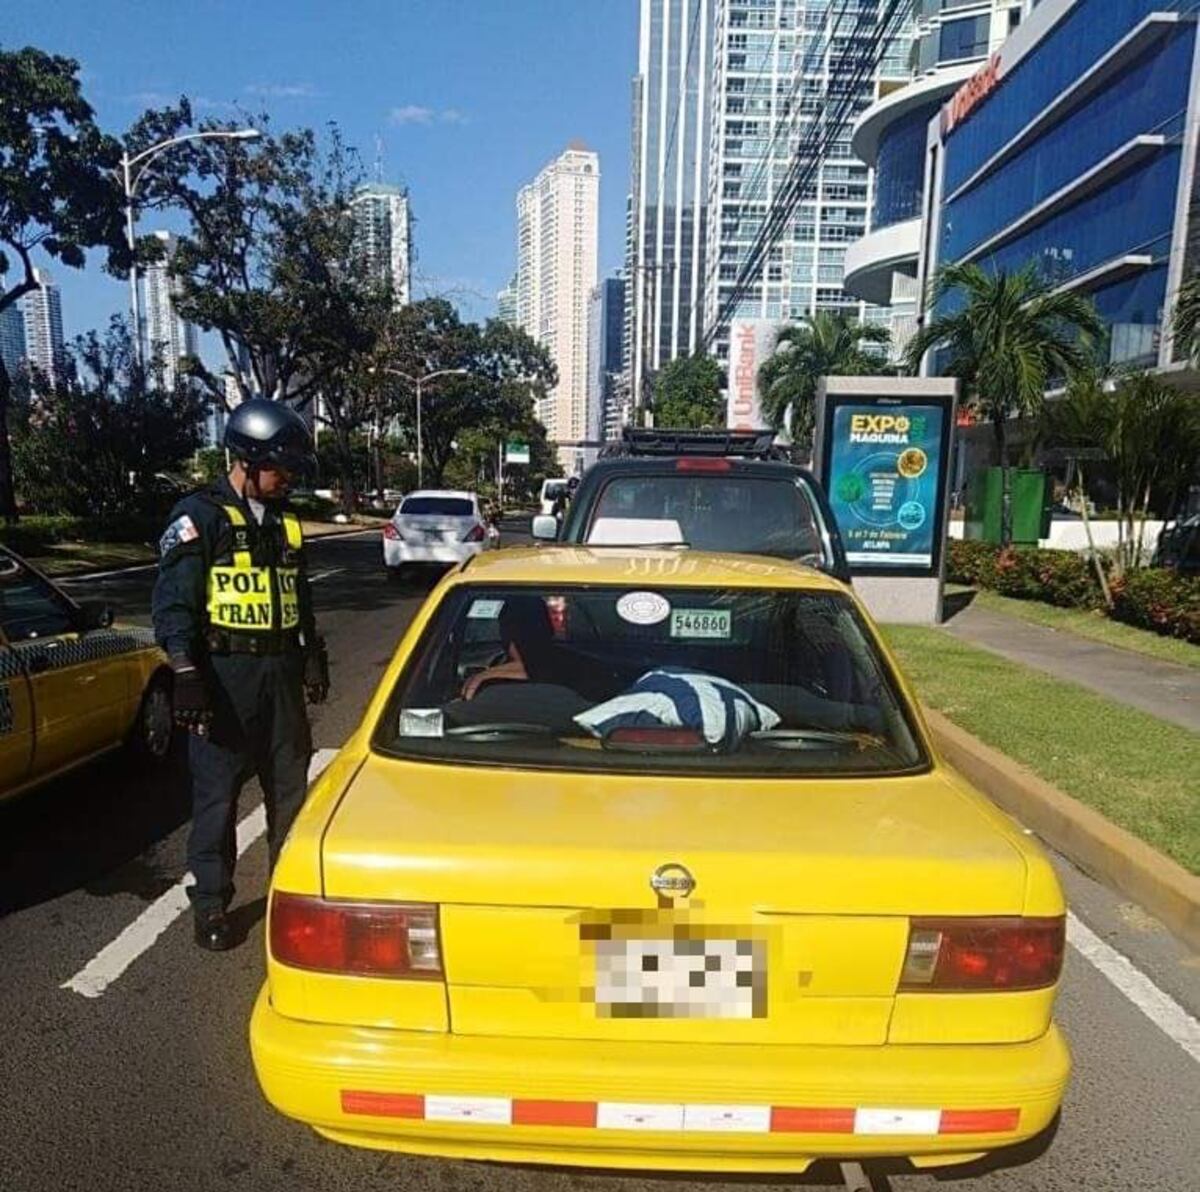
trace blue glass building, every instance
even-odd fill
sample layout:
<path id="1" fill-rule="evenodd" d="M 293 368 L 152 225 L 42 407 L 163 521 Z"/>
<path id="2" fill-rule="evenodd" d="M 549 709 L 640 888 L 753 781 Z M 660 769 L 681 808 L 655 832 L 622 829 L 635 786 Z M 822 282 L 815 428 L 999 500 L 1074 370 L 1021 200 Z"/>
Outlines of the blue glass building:
<path id="1" fill-rule="evenodd" d="M 1015 270 L 1032 261 L 1057 285 L 1091 295 L 1108 329 L 1105 352 L 1113 364 L 1179 369 L 1169 335 L 1170 308 L 1181 281 L 1200 266 L 1200 194 L 1194 194 L 1200 112 L 1196 0 L 1043 0 L 998 51 L 989 75 L 928 125 L 925 146 L 925 192 L 920 275 L 926 281 L 942 263 L 972 261 L 988 269 Z"/>

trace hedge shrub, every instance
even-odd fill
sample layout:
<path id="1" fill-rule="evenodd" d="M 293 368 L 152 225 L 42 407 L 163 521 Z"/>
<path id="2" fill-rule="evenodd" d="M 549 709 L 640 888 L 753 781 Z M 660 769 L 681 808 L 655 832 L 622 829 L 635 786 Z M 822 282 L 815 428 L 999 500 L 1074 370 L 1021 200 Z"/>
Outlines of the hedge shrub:
<path id="1" fill-rule="evenodd" d="M 1081 552 L 1011 547 L 1002 549 L 984 542 L 950 540 L 946 573 L 951 581 L 985 587 L 1012 598 L 1038 600 L 1062 607 L 1092 609 L 1103 606 L 1103 597 L 1092 565 Z"/>
<path id="2" fill-rule="evenodd" d="M 0 525 L 0 541 L 18 554 L 32 556 L 44 553 L 49 547 L 66 542 L 97 542 L 156 543 L 166 525 L 166 518 L 154 515 L 130 514 L 122 517 L 90 518 L 72 515 L 25 515 L 14 525 Z"/>
<path id="3" fill-rule="evenodd" d="M 1037 600 L 1062 607 L 1106 611 L 1115 619 L 1155 632 L 1200 644 L 1200 577 L 1185 577 L 1170 569 L 1152 568 L 1135 571 L 1121 579 L 1109 580 L 1115 606 L 1107 611 L 1093 566 L 1081 552 L 1008 547 L 1004 549 L 978 541 L 950 540 L 947 558 L 947 578 L 954 582 L 986 588 L 1016 599 Z"/>
<path id="4" fill-rule="evenodd" d="M 1185 577 L 1170 569 L 1153 568 L 1133 572 L 1112 585 L 1114 607 L 1111 614 L 1115 619 L 1168 636 L 1176 637 L 1200 645 L 1200 577 Z"/>

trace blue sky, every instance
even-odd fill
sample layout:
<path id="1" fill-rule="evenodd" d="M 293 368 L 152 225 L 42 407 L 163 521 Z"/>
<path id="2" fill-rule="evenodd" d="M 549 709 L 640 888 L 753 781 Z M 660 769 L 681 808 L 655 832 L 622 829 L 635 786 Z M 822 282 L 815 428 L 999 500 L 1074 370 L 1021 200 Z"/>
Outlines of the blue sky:
<path id="1" fill-rule="evenodd" d="M 320 126 L 335 119 L 372 169 L 380 137 L 385 180 L 409 185 L 415 215 L 416 291 L 447 293 L 469 317 L 482 318 L 494 312 L 494 293 L 506 283 L 515 265 L 515 197 L 517 189 L 575 138 L 601 155 L 601 275 L 621 265 L 626 194 L 629 180 L 630 79 L 637 67 L 637 0 L 238 0 L 42 0 L 4 6 L 0 42 L 7 48 L 30 44 L 80 60 L 86 93 L 106 130 L 120 134 L 141 111 L 187 93 L 203 114 L 228 115 L 238 106 L 270 112 L 274 126 Z M 83 273 L 56 266 L 69 338 L 127 308 L 127 290 L 102 272 L 96 259 Z"/>

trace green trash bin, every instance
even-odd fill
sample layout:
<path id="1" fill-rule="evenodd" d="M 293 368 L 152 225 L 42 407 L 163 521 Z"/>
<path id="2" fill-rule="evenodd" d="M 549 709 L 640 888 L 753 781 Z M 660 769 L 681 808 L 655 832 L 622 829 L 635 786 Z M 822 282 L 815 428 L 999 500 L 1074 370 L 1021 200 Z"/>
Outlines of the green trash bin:
<path id="1" fill-rule="evenodd" d="M 1012 542 L 1017 545 L 1037 545 L 1039 539 L 1048 536 L 1051 486 L 1047 475 L 1042 470 L 1013 468 L 1010 472 L 1012 494 L 1013 520 Z M 965 539 L 999 544 L 1001 540 L 1003 473 L 999 467 L 987 467 L 976 472 L 969 483 L 965 513 L 964 534 Z"/>

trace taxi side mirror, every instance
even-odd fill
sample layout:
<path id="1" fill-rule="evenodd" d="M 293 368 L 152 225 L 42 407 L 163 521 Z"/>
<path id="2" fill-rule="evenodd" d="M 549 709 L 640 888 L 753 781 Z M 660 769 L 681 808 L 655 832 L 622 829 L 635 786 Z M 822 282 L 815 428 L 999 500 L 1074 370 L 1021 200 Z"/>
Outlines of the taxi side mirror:
<path id="1" fill-rule="evenodd" d="M 106 603 L 99 601 L 87 601 L 80 604 L 80 628 L 83 632 L 108 628 L 113 624 L 113 611 Z"/>
<path id="2" fill-rule="evenodd" d="M 531 530 L 532 536 L 535 540 L 544 541 L 557 541 L 559 529 L 558 519 L 552 515 L 538 515 L 533 518 Z"/>

